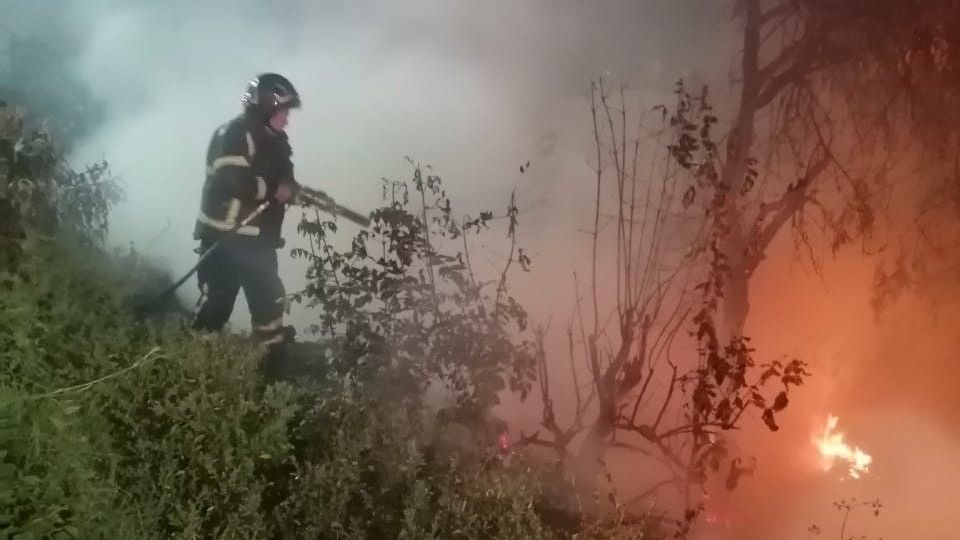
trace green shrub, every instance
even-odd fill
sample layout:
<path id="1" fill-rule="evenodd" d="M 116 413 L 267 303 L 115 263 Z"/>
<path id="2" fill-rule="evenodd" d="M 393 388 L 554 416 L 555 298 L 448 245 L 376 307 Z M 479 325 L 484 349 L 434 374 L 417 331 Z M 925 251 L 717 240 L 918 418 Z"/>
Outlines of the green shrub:
<path id="1" fill-rule="evenodd" d="M 56 539 L 79 538 L 98 538 L 139 537 L 135 514 L 115 483 L 109 477 L 108 464 L 116 460 L 104 446 L 102 434 L 96 431 L 97 422 L 88 415 L 83 400 L 73 399 L 52 400 L 34 399 L 24 392 L 0 386 L 0 532 L 4 538 L 35 539 L 47 538 Z"/>
<path id="2" fill-rule="evenodd" d="M 108 254 L 102 247 L 109 207 L 117 195 L 104 164 L 76 174 L 55 154 L 41 154 L 52 159 L 15 159 L 16 171 L 0 188 L 0 208 L 10 209 L 0 224 L 0 507 L 0 537 L 26 540 L 82 538 L 273 539 L 544 539 L 561 537 L 580 526 L 578 517 L 559 526 L 549 517 L 544 470 L 520 459 L 514 465 L 477 452 L 461 453 L 459 462 L 437 449 L 421 394 L 436 379 L 449 385 L 467 411 L 488 409 L 506 386 L 525 394 L 533 377 L 529 343 L 512 341 L 511 328 L 526 326 L 526 315 L 500 284 L 493 295 L 486 294 L 456 257 L 437 254 L 424 233 L 426 224 L 397 203 L 378 212 L 376 234 L 392 255 L 370 262 L 358 236 L 348 253 L 309 253 L 313 283 L 306 295 L 327 314 L 318 318 L 338 352 L 323 372 L 295 382 L 268 382 L 261 374 L 261 351 L 243 337 L 195 334 L 175 318 L 135 321 L 130 301 L 156 273 L 134 253 Z M 455 227 L 437 177 L 420 178 L 414 183 L 424 205 L 428 191 L 445 212 L 437 235 L 458 239 L 470 228 L 481 229 L 490 215 Z M 307 237 L 322 241 L 336 226 L 319 222 L 301 224 Z M 337 289 L 320 279 L 327 263 L 343 276 Z M 418 265 L 426 264 L 431 278 L 427 279 Z"/>
<path id="3" fill-rule="evenodd" d="M 0 376 L 0 480 L 0 534 L 21 538 L 550 538 L 536 510 L 539 493 L 534 469 L 465 467 L 432 458 L 424 411 L 416 395 L 401 401 L 385 400 L 382 380 L 360 381 L 345 375 L 305 384 L 265 383 L 258 373 L 259 352 L 244 338 L 196 335 L 172 323 L 135 323 L 125 309 L 125 298 L 132 292 L 135 258 L 110 256 L 67 240 L 28 241 L 18 273 L 0 276 L 4 291 L 0 298 L 0 354 L 4 368 Z"/>
<path id="4" fill-rule="evenodd" d="M 408 411 L 379 404 L 368 388 L 345 378 L 315 398 L 300 426 L 304 437 L 303 459 L 298 463 L 290 495 L 277 510 L 280 522 L 288 526 L 283 538 L 548 538 L 547 533 L 533 508 L 539 495 L 532 471 L 518 468 L 474 470 L 470 475 L 453 461 L 439 461 L 423 449 L 429 444 L 418 436 L 425 431 Z"/>
<path id="5" fill-rule="evenodd" d="M 186 537 L 262 537 L 265 525 L 258 523 L 259 495 L 265 480 L 256 473 L 261 461 L 287 452 L 287 423 L 295 409 L 293 390 L 277 384 L 262 392 L 253 373 L 257 359 L 250 347 L 237 340 L 201 340 L 175 327 L 135 325 L 123 309 L 124 282 L 105 257 L 90 257 L 90 250 L 58 242 L 33 245 L 18 274 L 2 276 L 6 291 L 0 299 L 2 357 L 5 369 L 0 379 L 5 472 L 17 471 L 13 499 L 3 498 L 8 530 L 32 530 L 38 538 L 60 527 L 72 526 L 87 533 L 98 522 L 105 523 L 104 536 L 115 537 L 119 511 L 128 522 L 137 524 L 143 537 L 178 532 Z"/>

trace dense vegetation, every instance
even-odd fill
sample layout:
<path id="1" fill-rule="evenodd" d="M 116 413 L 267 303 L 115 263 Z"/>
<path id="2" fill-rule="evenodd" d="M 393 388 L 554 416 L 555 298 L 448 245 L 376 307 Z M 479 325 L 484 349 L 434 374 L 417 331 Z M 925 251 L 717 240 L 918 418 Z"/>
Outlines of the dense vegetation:
<path id="1" fill-rule="evenodd" d="M 15 539 L 120 538 L 502 538 L 612 537 L 606 527 L 624 519 L 584 522 L 556 496 L 567 492 L 563 480 L 518 454 L 507 459 L 481 437 L 472 447 L 444 437 L 423 397 L 429 383 L 444 385 L 456 398 L 455 419 L 488 408 L 507 384 L 521 391 L 531 381 L 523 344 L 510 341 L 508 325 L 523 324 L 523 311 L 499 289 L 491 299 L 483 296 L 452 257 L 428 280 L 415 263 L 426 254 L 420 218 L 407 210 L 403 196 L 379 211 L 371 234 L 385 250 L 378 259 L 360 257 L 358 244 L 347 254 L 303 252 L 318 275 L 330 260 L 345 279 L 335 291 L 318 284 L 302 294 L 337 316 L 320 320 L 317 330 L 326 334 L 325 348 L 314 348 L 295 379 L 265 370 L 263 355 L 243 336 L 198 335 L 185 328 L 175 314 L 145 321 L 134 319 L 129 300 L 162 277 L 134 252 L 110 252 L 103 245 L 109 207 L 120 196 L 104 163 L 76 173 L 50 144 L 32 153 L 9 153 L 5 162 L 0 204 L 4 204 L 0 314 L 0 534 Z M 437 178 L 421 179 L 418 171 L 412 186 L 423 194 L 442 195 Z M 453 236 L 484 227 L 477 222 L 440 223 Z M 308 236 L 332 230 L 333 223 L 318 221 L 302 226 Z M 622 537 L 639 537 L 647 527 L 618 527 Z M 436 284 L 443 279 L 460 285 L 448 295 Z"/>

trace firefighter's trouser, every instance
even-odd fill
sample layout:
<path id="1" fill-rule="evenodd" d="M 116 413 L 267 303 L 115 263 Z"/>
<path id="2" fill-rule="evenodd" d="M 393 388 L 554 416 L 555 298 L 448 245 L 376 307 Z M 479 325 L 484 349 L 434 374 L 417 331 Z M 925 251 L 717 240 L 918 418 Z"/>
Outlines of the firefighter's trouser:
<path id="1" fill-rule="evenodd" d="M 258 244 L 251 239 L 233 236 L 224 238 L 220 245 L 210 257 L 202 262 L 197 272 L 199 286 L 201 294 L 194 316 L 193 327 L 199 330 L 220 331 L 231 316 L 238 292 L 242 286 L 250 311 L 253 334 L 262 344 L 276 344 L 284 340 L 283 319 L 285 290 L 278 274 L 278 263 L 276 249 Z M 201 254 L 206 252 L 214 243 L 205 241 L 201 245 Z"/>

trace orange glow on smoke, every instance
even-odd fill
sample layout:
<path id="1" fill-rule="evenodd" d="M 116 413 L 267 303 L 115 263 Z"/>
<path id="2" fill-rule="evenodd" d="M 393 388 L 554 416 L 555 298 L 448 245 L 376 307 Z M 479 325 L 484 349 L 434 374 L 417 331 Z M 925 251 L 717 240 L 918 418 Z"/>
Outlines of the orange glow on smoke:
<path id="1" fill-rule="evenodd" d="M 856 446 L 851 446 L 844 442 L 844 434 L 835 432 L 838 422 L 838 416 L 828 415 L 827 421 L 822 434 L 818 437 L 814 437 L 813 442 L 819 451 L 822 458 L 824 470 L 828 471 L 832 469 L 837 460 L 841 460 L 847 463 L 849 476 L 859 480 L 861 473 L 867 473 L 872 460 L 871 456 Z"/>

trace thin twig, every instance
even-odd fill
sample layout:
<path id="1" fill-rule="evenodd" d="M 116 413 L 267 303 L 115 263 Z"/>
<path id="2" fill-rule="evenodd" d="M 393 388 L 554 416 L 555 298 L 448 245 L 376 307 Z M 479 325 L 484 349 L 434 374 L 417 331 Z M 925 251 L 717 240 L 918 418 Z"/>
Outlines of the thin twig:
<path id="1" fill-rule="evenodd" d="M 154 347 L 141 358 L 129 366 L 122 369 L 99 378 L 88 382 L 63 388 L 42 394 L 30 396 L 30 399 L 43 399 L 74 392 L 83 392 L 98 384 L 117 377 L 140 367 L 147 362 L 158 357 L 160 351 L 160 347 Z"/>

